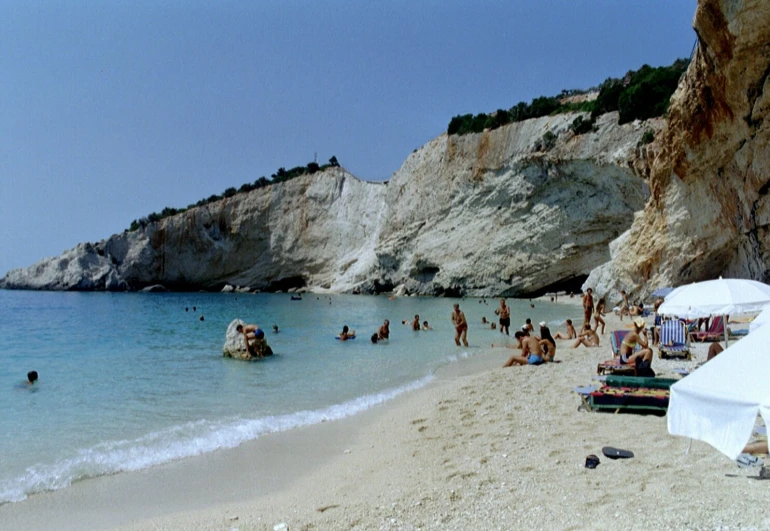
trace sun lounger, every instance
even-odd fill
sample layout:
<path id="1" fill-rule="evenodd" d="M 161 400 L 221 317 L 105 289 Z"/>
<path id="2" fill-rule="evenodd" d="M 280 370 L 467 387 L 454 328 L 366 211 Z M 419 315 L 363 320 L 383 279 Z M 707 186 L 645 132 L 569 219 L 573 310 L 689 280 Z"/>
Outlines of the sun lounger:
<path id="1" fill-rule="evenodd" d="M 603 378 L 603 383 L 600 387 L 595 385 L 574 388 L 574 391 L 581 397 L 581 404 L 579 408 L 589 411 L 610 410 L 617 412 L 625 409 L 636 410 L 667 411 L 670 387 L 679 379 L 609 375 Z"/>
<path id="2" fill-rule="evenodd" d="M 612 410 L 616 412 L 627 410 L 667 411 L 671 390 L 646 387 L 616 387 L 604 386 L 599 389 L 590 393 L 587 403 L 591 411 L 600 410 Z"/>
<path id="3" fill-rule="evenodd" d="M 623 364 L 619 357 L 599 363 L 597 366 L 597 374 L 602 375 L 635 375 L 637 371 L 635 365 Z"/>
<path id="4" fill-rule="evenodd" d="M 699 331 L 693 331 L 689 334 L 692 341 L 720 341 L 724 336 L 725 331 L 724 316 L 718 316 L 713 318 L 713 319 L 707 332 Z"/>
<path id="5" fill-rule="evenodd" d="M 599 363 L 597 367 L 597 374 L 603 375 L 608 374 L 619 374 L 636 375 L 636 366 L 624 364 L 620 360 L 620 346 L 624 338 L 630 332 L 627 330 L 614 330 L 610 336 L 610 343 L 613 359 Z M 634 350 L 634 352 L 638 351 L 641 347 L 637 345 Z"/>
<path id="6" fill-rule="evenodd" d="M 691 354 L 687 339 L 687 332 L 685 323 L 680 320 L 670 320 L 661 322 L 659 350 L 659 358 L 676 357 L 683 357 L 688 360 L 691 359 Z"/>

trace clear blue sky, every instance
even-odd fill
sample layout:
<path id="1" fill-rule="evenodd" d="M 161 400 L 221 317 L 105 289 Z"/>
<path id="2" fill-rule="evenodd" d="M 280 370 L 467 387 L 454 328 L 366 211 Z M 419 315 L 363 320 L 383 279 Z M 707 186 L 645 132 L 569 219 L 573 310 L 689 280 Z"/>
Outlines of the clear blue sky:
<path id="1" fill-rule="evenodd" d="M 182 207 L 264 175 L 312 161 L 316 152 L 322 164 L 334 154 L 343 166 L 363 180 L 387 180 L 412 151 L 443 132 L 455 114 L 488 112 L 571 88 L 587 88 L 647 63 L 656 67 L 690 55 L 695 39 L 692 23 L 696 0 L 367 1 L 74 1 L 21 2 L 0 0 L 0 277 L 11 268 L 27 266 L 86 241 L 96 242 L 128 227 L 132 220 L 167 207 Z"/>

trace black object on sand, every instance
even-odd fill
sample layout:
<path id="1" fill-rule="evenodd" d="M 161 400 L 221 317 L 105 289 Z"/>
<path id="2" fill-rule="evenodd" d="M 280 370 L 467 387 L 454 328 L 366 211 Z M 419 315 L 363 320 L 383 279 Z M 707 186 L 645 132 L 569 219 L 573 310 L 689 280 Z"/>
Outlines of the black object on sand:
<path id="1" fill-rule="evenodd" d="M 594 469 L 600 464 L 600 462 L 599 458 L 595 455 L 591 454 L 586 457 L 585 468 Z"/>
<path id="2" fill-rule="evenodd" d="M 611 459 L 616 459 L 623 458 L 621 459 L 629 458 L 633 458 L 634 456 L 633 452 L 627 450 L 619 449 L 611 447 L 603 447 L 602 452 L 605 456 Z"/>

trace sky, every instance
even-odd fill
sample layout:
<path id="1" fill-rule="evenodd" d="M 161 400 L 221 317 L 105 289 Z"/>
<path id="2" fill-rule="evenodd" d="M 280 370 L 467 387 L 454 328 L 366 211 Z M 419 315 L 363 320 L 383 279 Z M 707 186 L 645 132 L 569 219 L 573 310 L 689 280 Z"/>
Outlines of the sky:
<path id="1" fill-rule="evenodd" d="M 692 24 L 697 0 L 470 0 L 378 1 L 335 0 L 215 1 L 181 0 L 0 2 L 0 277 L 13 268 L 26 267 L 85 242 L 96 242 L 127 229 L 131 221 L 168 207 L 180 208 L 277 171 L 336 156 L 342 166 L 362 180 L 387 181 L 412 151 L 443 133 L 453 115 L 492 111 L 572 88 L 585 89 L 644 65 L 661 66 L 690 55 L 696 39 Z"/>

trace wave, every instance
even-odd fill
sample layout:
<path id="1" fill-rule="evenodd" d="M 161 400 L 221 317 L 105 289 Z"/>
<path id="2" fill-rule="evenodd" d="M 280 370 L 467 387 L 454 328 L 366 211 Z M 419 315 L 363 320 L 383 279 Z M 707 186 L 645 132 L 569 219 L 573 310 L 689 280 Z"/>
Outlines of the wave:
<path id="1" fill-rule="evenodd" d="M 74 456 L 49 464 L 40 464 L 29 467 L 21 476 L 0 482 L 0 504 L 22 501 L 30 494 L 64 488 L 76 481 L 121 472 L 140 470 L 171 461 L 200 455 L 222 449 L 229 449 L 265 434 L 279 432 L 327 421 L 342 419 L 393 399 L 397 396 L 424 386 L 434 379 L 433 373 L 402 386 L 363 396 L 321 409 L 250 419 L 237 418 L 219 421 L 199 420 L 148 434 L 138 439 L 104 442 L 87 449 L 79 450 Z"/>

